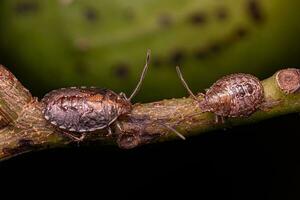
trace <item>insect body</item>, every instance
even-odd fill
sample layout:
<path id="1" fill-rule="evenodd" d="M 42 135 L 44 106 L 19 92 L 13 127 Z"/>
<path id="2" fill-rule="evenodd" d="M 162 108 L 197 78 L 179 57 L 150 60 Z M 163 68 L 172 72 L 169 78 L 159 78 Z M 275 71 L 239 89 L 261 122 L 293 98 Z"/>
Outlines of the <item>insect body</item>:
<path id="1" fill-rule="evenodd" d="M 249 116 L 257 110 L 264 102 L 264 92 L 263 87 L 259 80 L 255 77 L 249 74 L 245 74 L 241 73 L 225 76 L 220 79 L 215 83 L 207 90 L 205 94 L 200 94 L 204 99 L 199 101 L 189 88 L 182 75 L 180 71 L 179 67 L 177 67 L 177 72 L 183 84 L 193 98 L 199 102 L 200 109 L 204 112 L 212 112 L 216 114 L 218 122 L 218 117 L 222 117 L 221 118 L 223 122 L 223 117 L 245 117 Z"/>
<path id="2" fill-rule="evenodd" d="M 128 99 L 123 93 L 117 94 L 110 90 L 97 88 L 88 88 L 82 87 L 78 88 L 74 87 L 55 90 L 45 95 L 45 96 L 42 100 L 44 107 L 43 111 L 45 119 L 55 126 L 64 131 L 65 134 L 75 140 L 81 140 L 85 137 L 86 133 L 107 128 L 111 135 L 110 125 L 116 121 L 121 115 L 125 115 L 130 113 L 132 109 L 132 105 L 130 101 L 138 92 L 145 76 L 150 58 L 150 50 L 147 53 L 146 63 L 141 76 L 139 82 L 130 97 Z M 81 133 L 80 137 L 76 137 L 76 133 Z"/>
<path id="3" fill-rule="evenodd" d="M 44 112 L 45 118 L 58 127 L 69 131 L 80 132 L 89 132 L 105 128 L 115 121 L 120 115 L 127 114 L 131 111 L 131 103 L 126 98 L 106 89 L 90 88 L 67 88 L 53 91 L 49 93 L 44 97 L 43 102 L 45 106 Z"/>

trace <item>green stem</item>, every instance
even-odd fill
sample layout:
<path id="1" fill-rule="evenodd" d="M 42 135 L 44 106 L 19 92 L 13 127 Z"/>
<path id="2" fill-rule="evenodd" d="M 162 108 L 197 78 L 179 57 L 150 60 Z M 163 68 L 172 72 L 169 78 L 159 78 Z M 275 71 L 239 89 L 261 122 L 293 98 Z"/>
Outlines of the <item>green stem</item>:
<path id="1" fill-rule="evenodd" d="M 195 135 L 212 130 L 219 129 L 229 126 L 235 126 L 250 123 L 254 123 L 266 119 L 290 113 L 300 112 L 300 93 L 298 92 L 300 87 L 300 75 L 299 70 L 293 69 L 285 69 L 276 73 L 272 76 L 262 82 L 264 89 L 266 101 L 272 102 L 279 102 L 267 110 L 259 110 L 247 118 L 235 118 L 229 119 L 223 124 L 216 124 L 214 114 L 212 113 L 202 113 L 196 102 L 191 98 L 169 99 L 151 103 L 141 104 L 135 104 L 132 113 L 128 116 L 119 118 L 118 123 L 120 128 L 112 127 L 114 131 L 113 137 L 108 137 L 102 132 L 89 134 L 85 141 L 101 140 L 111 144 L 117 144 L 123 148 L 131 148 L 148 143 L 156 141 L 165 141 L 180 138 L 167 127 L 173 127 L 188 139 L 193 135 Z M 61 132 L 48 123 L 44 118 L 41 111 L 42 106 L 17 80 L 6 68 L 0 66 L 0 127 L 0 159 L 8 158 L 29 151 L 68 145 L 72 141 Z"/>

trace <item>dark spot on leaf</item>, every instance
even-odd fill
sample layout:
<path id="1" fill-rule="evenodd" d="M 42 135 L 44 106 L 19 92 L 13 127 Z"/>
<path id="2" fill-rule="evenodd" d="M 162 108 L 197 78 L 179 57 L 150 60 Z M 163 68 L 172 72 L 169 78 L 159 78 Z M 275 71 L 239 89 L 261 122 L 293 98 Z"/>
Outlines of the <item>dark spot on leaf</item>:
<path id="1" fill-rule="evenodd" d="M 213 43 L 212 45 L 211 43 L 210 49 L 212 53 L 218 53 L 221 49 L 222 45 L 219 43 Z"/>
<path id="2" fill-rule="evenodd" d="M 205 23 L 207 20 L 207 18 L 204 12 L 199 11 L 194 13 L 193 13 L 190 15 L 188 20 L 191 24 L 196 25 L 201 25 L 205 24 Z"/>
<path id="3" fill-rule="evenodd" d="M 156 57 L 152 59 L 152 65 L 155 67 L 159 67 L 163 64 L 163 60 L 161 58 L 157 57 Z"/>
<path id="4" fill-rule="evenodd" d="M 113 70 L 114 76 L 115 74 L 118 78 L 123 79 L 128 78 L 129 74 L 130 68 L 127 64 L 124 63 L 120 63 L 116 65 L 113 69 Z"/>
<path id="5" fill-rule="evenodd" d="M 166 14 L 161 14 L 158 19 L 158 24 L 162 27 L 168 27 L 172 25 L 173 23 L 172 17 L 170 15 Z"/>
<path id="6" fill-rule="evenodd" d="M 249 33 L 247 29 L 245 27 L 239 26 L 241 27 L 238 27 L 234 30 L 233 31 L 231 34 L 224 43 L 226 46 L 231 45 L 233 43 L 238 41 L 243 38 Z"/>
<path id="7" fill-rule="evenodd" d="M 38 11 L 39 7 L 38 3 L 36 1 L 32 1 L 25 0 L 18 2 L 15 6 L 15 11 L 19 14 L 26 15 L 24 14 L 34 13 Z"/>
<path id="8" fill-rule="evenodd" d="M 206 47 L 201 47 L 197 49 L 196 48 L 194 55 L 195 53 L 195 55 L 198 59 L 202 59 L 206 57 L 209 53 L 209 49 Z"/>
<path id="9" fill-rule="evenodd" d="M 228 10 L 227 12 L 226 8 L 222 7 L 218 9 L 217 8 L 216 16 L 218 20 L 223 21 L 227 19 L 228 17 Z"/>
<path id="10" fill-rule="evenodd" d="M 262 9 L 260 5 L 258 0 L 248 0 L 247 6 L 247 10 L 249 14 L 249 15 L 254 22 L 259 23 L 263 22 L 264 18 L 262 11 Z"/>
<path id="11" fill-rule="evenodd" d="M 206 46 L 202 47 L 201 47 L 195 51 L 194 55 L 199 59 L 202 59 L 213 54 L 218 53 L 222 50 L 222 45 L 224 44 L 220 43 L 212 43 Z"/>
<path id="12" fill-rule="evenodd" d="M 242 27 L 240 27 L 236 29 L 235 34 L 238 38 L 241 38 L 247 35 L 247 33 L 248 33 L 246 29 Z"/>
<path id="13" fill-rule="evenodd" d="M 129 7 L 125 9 L 123 14 L 126 19 L 129 20 L 133 20 L 135 17 L 135 13 L 133 9 Z"/>
<path id="14" fill-rule="evenodd" d="M 97 10 L 96 10 L 93 8 L 86 8 L 84 12 L 84 15 L 86 19 L 90 22 L 94 22 L 98 20 L 99 16 Z"/>
<path id="15" fill-rule="evenodd" d="M 178 49 L 174 51 L 173 51 L 170 57 L 170 60 L 172 64 L 177 65 L 181 63 L 184 58 L 184 51 L 179 49 Z"/>

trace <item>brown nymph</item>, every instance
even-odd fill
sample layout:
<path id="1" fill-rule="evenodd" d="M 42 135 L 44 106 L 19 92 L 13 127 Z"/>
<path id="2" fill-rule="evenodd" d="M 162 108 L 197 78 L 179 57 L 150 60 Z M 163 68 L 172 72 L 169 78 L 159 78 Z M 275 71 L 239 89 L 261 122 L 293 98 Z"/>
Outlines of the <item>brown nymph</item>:
<path id="1" fill-rule="evenodd" d="M 45 119 L 51 123 L 54 126 L 58 128 L 67 136 L 77 141 L 83 140 L 87 133 L 103 129 L 108 129 L 108 135 L 112 134 L 111 126 L 120 116 L 129 114 L 131 112 L 132 108 L 131 100 L 138 92 L 141 86 L 148 68 L 150 57 L 150 52 L 148 49 L 146 63 L 136 87 L 128 99 L 124 93 L 117 94 L 111 90 L 91 87 L 79 87 L 63 88 L 49 92 L 42 100 L 43 105 L 44 107 L 43 112 Z"/>
<path id="2" fill-rule="evenodd" d="M 248 74 L 240 73 L 228 75 L 221 78 L 217 81 L 207 90 L 205 94 L 201 93 L 200 92 L 199 97 L 195 96 L 188 86 L 183 77 L 179 67 L 177 65 L 176 69 L 179 77 L 182 83 L 187 90 L 191 97 L 197 101 L 200 108 L 202 112 L 213 112 L 216 116 L 216 122 L 218 122 L 220 117 L 223 123 L 224 121 L 224 117 L 247 117 L 254 113 L 258 109 L 265 108 L 272 104 L 272 102 L 266 102 L 264 96 L 264 90 L 262 85 L 258 78 L 252 75 Z M 198 98 L 202 96 L 202 99 Z"/>

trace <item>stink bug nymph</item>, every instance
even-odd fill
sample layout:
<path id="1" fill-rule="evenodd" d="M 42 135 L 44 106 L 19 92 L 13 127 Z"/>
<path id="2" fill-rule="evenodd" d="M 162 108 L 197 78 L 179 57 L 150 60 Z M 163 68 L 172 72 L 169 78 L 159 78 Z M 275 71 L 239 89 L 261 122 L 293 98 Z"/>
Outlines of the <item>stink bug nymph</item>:
<path id="1" fill-rule="evenodd" d="M 129 98 L 128 99 L 124 93 L 117 94 L 111 90 L 91 87 L 78 87 L 64 88 L 52 91 L 45 95 L 42 101 L 44 107 L 43 112 L 45 119 L 51 123 L 54 126 L 60 129 L 67 136 L 75 140 L 79 141 L 83 140 L 87 133 L 88 133 L 103 129 L 108 129 L 109 136 L 113 133 L 110 127 L 111 124 L 117 121 L 120 116 L 129 114 L 131 112 L 132 108 L 131 100 L 138 92 L 141 86 L 148 68 L 150 57 L 150 50 L 147 51 L 146 63 L 141 74 L 139 81 Z"/>
<path id="2" fill-rule="evenodd" d="M 216 122 L 218 122 L 219 118 L 224 122 L 224 117 L 248 117 L 258 109 L 266 109 L 273 106 L 279 102 L 277 101 L 270 101 L 266 102 L 264 95 L 264 89 L 259 79 L 252 75 L 240 73 L 228 75 L 223 77 L 217 81 L 207 90 L 205 94 L 200 93 L 198 98 L 195 96 L 185 81 L 183 77 L 179 67 L 176 67 L 177 73 L 182 83 L 192 98 L 196 100 L 202 112 L 213 112 L 216 116 Z M 199 97 L 204 97 L 200 100 Z"/>

